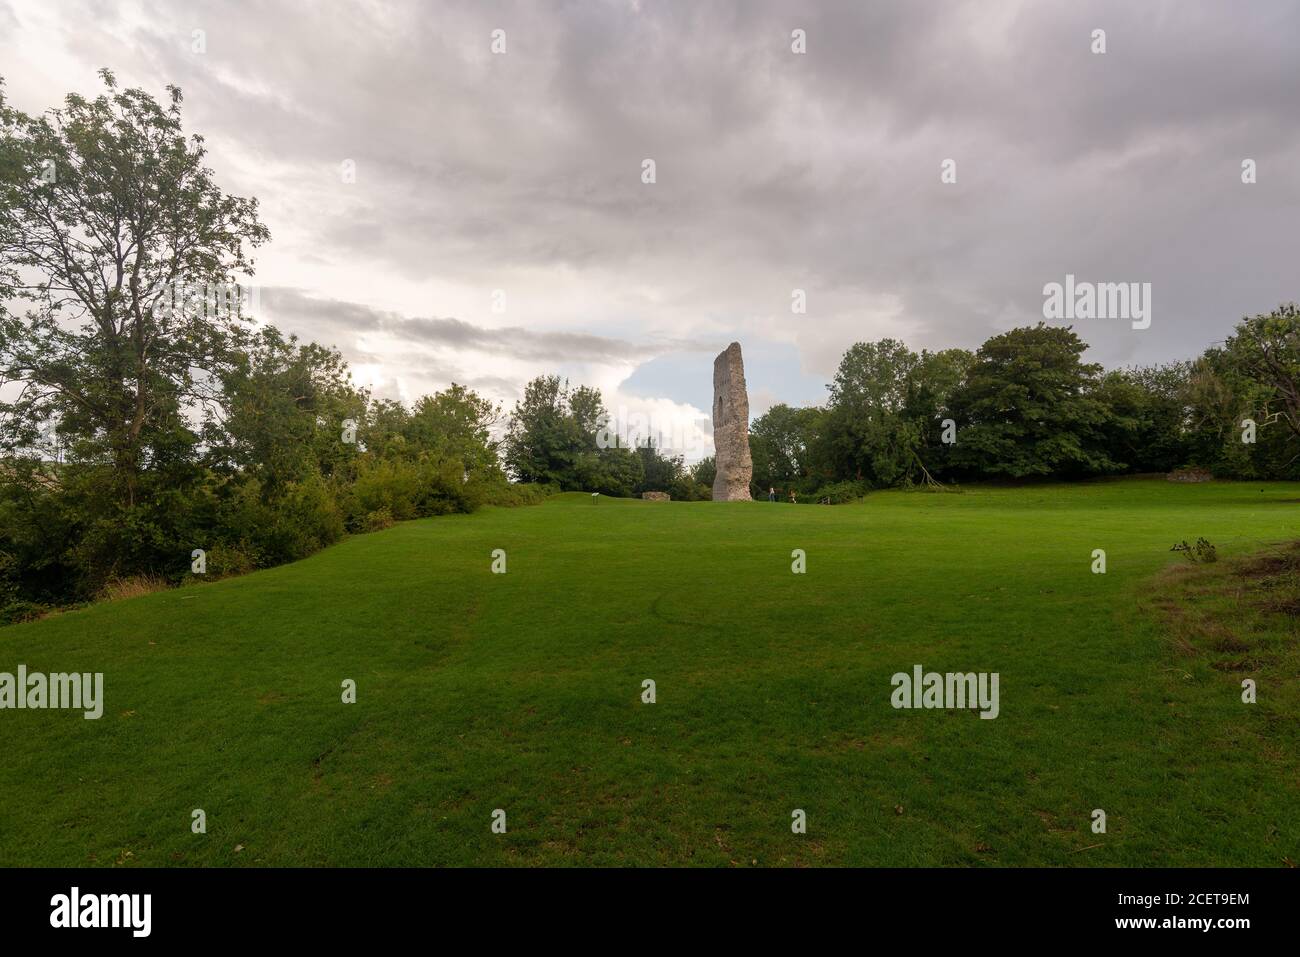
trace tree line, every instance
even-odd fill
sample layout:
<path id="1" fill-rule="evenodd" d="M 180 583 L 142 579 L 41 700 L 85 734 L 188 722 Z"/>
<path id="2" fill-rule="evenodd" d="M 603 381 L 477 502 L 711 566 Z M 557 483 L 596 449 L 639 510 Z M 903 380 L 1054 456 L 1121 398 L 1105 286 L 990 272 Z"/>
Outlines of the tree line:
<path id="1" fill-rule="evenodd" d="M 60 108 L 32 117 L 8 105 L 0 78 L 0 623 L 97 597 L 133 581 L 143 588 L 246 571 L 300 558 L 343 537 L 410 518 L 537 501 L 557 489 L 625 495 L 664 490 L 679 500 L 710 498 L 713 461 L 694 463 L 650 445 L 600 441 L 610 422 L 599 391 L 546 375 L 532 380 L 511 413 L 460 384 L 407 404 L 377 399 L 352 382 L 340 352 L 252 321 L 237 277 L 253 274 L 255 250 L 270 239 L 255 201 L 223 193 L 205 164 L 203 140 L 182 131 L 180 90 L 163 103 L 101 71 L 105 92 L 92 99 L 70 94 Z M 806 501 L 847 501 L 873 488 L 993 478 L 1070 478 L 1202 466 L 1226 477 L 1300 478 L 1300 315 L 1290 304 L 1239 324 L 1230 339 L 1191 362 L 1109 372 L 1082 360 L 1086 346 L 1071 329 L 1040 325 L 993 336 L 977 350 L 912 351 L 894 339 L 855 344 L 845 353 L 822 408 L 773 407 L 751 424 L 755 498 L 772 486 Z M 1240 441 L 1247 418 L 1256 424 L 1249 443 Z"/>
<path id="2" fill-rule="evenodd" d="M 825 405 L 801 407 L 777 404 L 751 422 L 749 440 L 753 464 L 752 495 L 762 499 L 775 488 L 781 500 L 844 502 L 880 488 L 923 487 L 982 480 L 1076 479 L 1200 468 L 1220 478 L 1300 480 L 1300 310 L 1286 303 L 1270 313 L 1242 320 L 1225 342 L 1190 360 L 1108 371 L 1083 359 L 1087 346 L 1072 328 L 1039 324 L 994 335 L 977 349 L 913 350 L 895 338 L 856 343 L 842 356 Z M 529 383 L 511 418 L 502 456 L 512 476 L 565 489 L 628 495 L 656 489 L 684 499 L 709 498 L 714 474 L 712 457 L 692 465 L 651 445 L 603 448 L 596 438 L 609 419 L 598 391 L 542 375 Z"/>
<path id="3" fill-rule="evenodd" d="M 976 350 L 913 351 L 895 338 L 853 345 L 842 358 L 823 407 L 804 408 L 776 405 L 751 423 L 755 493 L 775 487 L 817 499 L 862 495 L 867 489 L 995 479 L 1069 479 L 1198 468 L 1227 479 L 1300 479 L 1300 312 L 1293 303 L 1239 322 L 1227 340 L 1191 360 L 1107 371 L 1082 359 L 1087 346 L 1072 328 L 1039 324 L 994 335 Z"/>

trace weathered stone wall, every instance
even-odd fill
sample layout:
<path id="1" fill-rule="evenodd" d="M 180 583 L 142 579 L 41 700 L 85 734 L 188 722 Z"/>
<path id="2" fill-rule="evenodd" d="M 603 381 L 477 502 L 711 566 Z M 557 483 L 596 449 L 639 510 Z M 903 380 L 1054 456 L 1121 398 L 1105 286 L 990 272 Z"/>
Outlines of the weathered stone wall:
<path id="1" fill-rule="evenodd" d="M 714 359 L 714 379 L 713 420 L 716 463 L 716 474 L 713 490 L 713 501 L 751 500 L 752 462 L 748 439 L 749 411 L 747 392 L 740 343 L 734 342 Z"/>
<path id="2" fill-rule="evenodd" d="M 670 501 L 671 497 L 669 493 L 658 491 L 646 491 L 641 494 L 642 500 L 653 501 Z"/>
<path id="3" fill-rule="evenodd" d="M 1213 476 L 1207 469 L 1187 469 L 1185 470 L 1178 470 L 1168 473 L 1167 478 L 1169 481 L 1185 483 L 1197 483 L 1210 481 Z"/>

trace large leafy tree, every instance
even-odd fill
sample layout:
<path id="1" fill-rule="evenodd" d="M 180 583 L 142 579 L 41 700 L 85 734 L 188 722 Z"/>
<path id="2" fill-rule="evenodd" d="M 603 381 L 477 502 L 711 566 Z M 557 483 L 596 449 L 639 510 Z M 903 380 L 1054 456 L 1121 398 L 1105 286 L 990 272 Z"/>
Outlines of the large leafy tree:
<path id="1" fill-rule="evenodd" d="M 214 182 L 200 136 L 186 137 L 181 126 L 181 92 L 170 86 L 166 105 L 139 89 L 119 90 L 111 72 L 102 70 L 105 92 L 92 100 L 71 93 L 60 107 L 37 117 L 24 114 L 0 99 L 0 272 L 11 276 L 13 294 L 28 304 L 23 315 L 0 315 L 0 383 L 16 384 L 17 395 L 0 404 L 0 440 L 9 450 L 31 445 L 41 423 L 54 422 L 76 460 L 105 466 L 118 505 L 130 508 L 137 500 L 143 472 L 167 458 L 185 458 L 198 441 L 190 426 L 195 409 L 217 399 L 218 373 L 243 329 L 237 299 L 213 309 L 201 305 L 214 290 L 226 291 L 254 266 L 247 252 L 269 238 L 258 218 L 256 201 L 225 195 Z"/>
<path id="2" fill-rule="evenodd" d="M 830 400 L 823 435 L 814 458 L 829 463 L 832 472 L 844 479 L 868 480 L 881 486 L 921 477 L 926 459 L 932 468 L 939 459 L 940 418 L 948 412 L 951 399 L 974 359 L 962 349 L 915 353 L 899 340 L 886 338 L 875 342 L 854 344 L 844 355 L 830 389 Z"/>
<path id="3" fill-rule="evenodd" d="M 951 348 L 936 352 L 922 351 L 911 375 L 905 408 L 908 420 L 915 424 L 920 437 L 916 450 L 916 462 L 936 474 L 949 471 L 949 459 L 952 447 L 943 441 L 944 430 L 943 422 L 952 416 L 952 400 L 965 381 L 974 360 L 974 354 L 961 348 Z"/>
<path id="4" fill-rule="evenodd" d="M 1261 419 L 1268 424 L 1280 421 L 1296 438 L 1300 438 L 1300 306 L 1289 302 L 1266 314 L 1244 319 L 1237 326 L 1234 334 L 1225 343 L 1224 350 L 1235 369 L 1255 383 L 1259 388 L 1249 397 Z"/>
<path id="5" fill-rule="evenodd" d="M 838 474 L 883 485 L 895 484 L 908 474 L 921 439 L 920 429 L 906 417 L 909 381 L 919 358 L 900 341 L 886 338 L 877 342 L 853 344 L 845 353 L 829 390 L 828 452 Z"/>
<path id="6" fill-rule="evenodd" d="M 575 457 L 583 443 L 568 411 L 566 386 L 558 376 L 540 376 L 527 383 L 523 397 L 516 403 L 503 445 L 505 465 L 519 481 L 561 484 L 572 472 Z"/>
<path id="7" fill-rule="evenodd" d="M 963 385 L 952 396 L 952 415 L 958 426 L 958 440 L 952 451 L 953 466 L 975 473 L 1013 477 L 1089 474 L 1114 470 L 1119 466 L 1104 450 L 1102 427 L 1110 413 L 1096 389 L 1102 367 L 1081 361 L 1086 345 L 1069 327 L 1053 327 L 1040 323 L 1034 327 L 1017 328 L 988 339 L 979 349 Z"/>
<path id="8" fill-rule="evenodd" d="M 634 487 L 634 492 L 639 493 L 649 491 L 672 492 L 684 478 L 686 473 L 683 455 L 666 455 L 655 443 L 651 436 L 635 448 L 635 455 L 640 464 L 641 477 Z"/>
<path id="9" fill-rule="evenodd" d="M 1208 348 L 1189 368 L 1186 386 L 1186 441 L 1190 463 L 1210 467 L 1217 475 L 1247 478 L 1293 478 L 1300 473 L 1300 307 L 1285 303 L 1269 313 L 1243 319 L 1221 347 Z M 1252 442 L 1242 442 L 1247 419 L 1256 423 Z"/>
<path id="10" fill-rule="evenodd" d="M 752 422 L 750 428 L 751 457 L 753 461 L 753 489 L 756 496 L 765 498 L 769 488 L 788 489 L 795 486 L 803 486 L 810 477 L 821 434 L 821 428 L 825 413 L 819 408 L 808 407 L 798 408 L 778 403 Z"/>
<path id="11" fill-rule="evenodd" d="M 272 327 L 265 327 L 249 339 L 221 372 L 220 402 L 212 411 L 207 424 L 207 460 L 220 470 L 237 471 L 258 481 L 266 498 L 273 498 L 291 484 L 314 475 L 331 476 L 344 471 L 358 451 L 358 444 L 342 441 L 345 421 L 362 422 L 369 397 L 352 384 L 345 362 L 336 350 L 313 343 L 304 344 Z"/>
<path id="12" fill-rule="evenodd" d="M 644 477 L 640 458 L 634 450 L 610 443 L 599 443 L 597 437 L 607 423 L 608 415 L 598 390 L 583 386 L 571 388 L 557 376 L 540 376 L 529 382 L 511 417 L 503 448 L 506 466 L 519 481 L 554 484 L 565 490 L 598 491 L 615 495 L 631 495 Z"/>
<path id="13" fill-rule="evenodd" d="M 416 403 L 410 419 L 409 443 L 418 452 L 455 459 L 470 475 L 500 474 L 497 444 L 491 433 L 501 417 L 501 406 L 465 387 L 453 382 L 447 389 L 419 399 Z"/>
<path id="14" fill-rule="evenodd" d="M 359 440 L 366 450 L 386 459 L 442 459 L 459 466 L 465 475 L 491 479 L 503 478 L 497 451 L 499 443 L 492 434 L 501 417 L 500 406 L 465 386 L 453 383 L 445 390 L 420 397 L 410 410 L 394 400 L 373 400 L 369 406 Z"/>
<path id="15" fill-rule="evenodd" d="M 1131 368 L 1106 373 L 1098 382 L 1096 394 L 1109 412 L 1102 429 L 1105 449 L 1116 463 L 1134 472 L 1165 472 L 1189 463 L 1192 452 L 1189 428 L 1189 394 L 1192 365 L 1186 361 Z"/>

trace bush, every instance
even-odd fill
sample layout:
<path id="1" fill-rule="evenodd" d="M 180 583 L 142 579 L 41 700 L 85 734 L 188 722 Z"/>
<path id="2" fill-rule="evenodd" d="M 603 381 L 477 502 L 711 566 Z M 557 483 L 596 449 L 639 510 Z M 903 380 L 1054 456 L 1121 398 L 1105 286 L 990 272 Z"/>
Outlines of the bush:
<path id="1" fill-rule="evenodd" d="M 0 465 L 0 607 L 20 600 L 38 607 L 53 606 L 88 596 L 80 591 L 81 575 L 73 563 L 70 549 L 80 534 L 84 516 L 77 516 L 67 504 L 67 495 L 54 481 L 44 481 L 45 474 L 31 462 L 7 460 Z"/>
<path id="2" fill-rule="evenodd" d="M 247 542 L 241 541 L 235 543 L 219 542 L 206 550 L 206 569 L 205 576 L 210 579 L 246 574 L 256 569 L 262 564 L 255 548 Z"/>
<path id="3" fill-rule="evenodd" d="M 712 487 L 695 481 L 687 474 L 680 477 L 671 484 L 668 490 L 675 501 L 707 501 L 712 499 Z"/>
<path id="4" fill-rule="evenodd" d="M 494 484 L 492 478 L 477 478 L 467 475 L 463 466 L 454 459 L 425 458 L 417 461 L 395 459 L 361 463 L 354 481 L 339 494 L 347 530 L 358 532 L 375 530 L 371 520 L 382 521 L 386 515 L 388 523 L 438 515 L 472 511 L 489 498 Z"/>
<path id="5" fill-rule="evenodd" d="M 297 560 L 341 539 L 345 533 L 343 513 L 323 479 L 315 476 L 304 481 L 290 484 L 284 494 L 272 507 L 273 522 L 260 541 L 259 551 L 267 564 L 272 565 Z"/>
<path id="6" fill-rule="evenodd" d="M 361 463 L 355 480 L 342 496 L 347 528 L 353 531 L 367 531 L 367 516 L 381 512 L 388 514 L 390 521 L 408 520 L 420 516 L 419 502 L 423 493 L 420 472 L 415 464 L 396 460 Z"/>
<path id="7" fill-rule="evenodd" d="M 6 603 L 0 602 L 0 625 L 6 625 L 35 620 L 52 611 L 49 607 L 36 603 L 23 600 L 16 600 Z"/>
<path id="8" fill-rule="evenodd" d="M 474 510 L 486 502 L 503 505 L 535 505 L 558 490 L 553 486 L 510 484 L 498 467 L 488 465 L 467 469 L 459 456 L 424 452 L 409 458 L 358 457 L 351 482 L 342 471 L 327 479 L 315 471 L 289 482 L 263 471 L 223 472 L 197 469 L 179 474 L 145 473 L 133 505 L 119 504 L 107 471 L 98 465 L 23 467 L 8 459 L 0 471 L 0 624 L 38 617 L 53 609 L 88 600 L 129 597 L 177 584 L 196 584 L 301 559 L 341 539 L 348 532 L 375 531 L 402 520 Z M 191 574 L 192 550 L 205 551 L 205 575 Z"/>
<path id="9" fill-rule="evenodd" d="M 1217 552 L 1215 546 L 1202 536 L 1194 544 L 1190 545 L 1185 540 L 1172 546 L 1170 550 L 1184 553 L 1185 557 L 1192 563 L 1212 563 L 1217 561 Z"/>
<path id="10" fill-rule="evenodd" d="M 823 486 L 814 493 L 813 500 L 819 503 L 827 501 L 831 504 L 846 504 L 859 501 L 867 495 L 869 490 L 867 483 L 856 481 L 843 481 Z"/>
<path id="11" fill-rule="evenodd" d="M 540 504 L 548 497 L 559 492 L 558 486 L 551 484 L 529 483 L 513 483 L 503 480 L 484 487 L 485 504 L 507 507 L 516 507 Z"/>
<path id="12" fill-rule="evenodd" d="M 82 593 L 86 598 L 97 595 L 114 582 L 130 578 L 138 574 L 152 575 L 169 572 L 179 575 L 193 545 L 157 520 L 146 506 L 119 510 L 89 522 L 82 539 L 71 549 L 71 560 L 81 575 Z"/>
<path id="13" fill-rule="evenodd" d="M 421 495 L 417 503 L 420 517 L 457 513 L 471 513 L 484 504 L 493 480 L 487 477 L 469 475 L 459 461 L 452 459 L 439 460 L 430 459 L 419 462 L 418 469 L 421 485 Z"/>

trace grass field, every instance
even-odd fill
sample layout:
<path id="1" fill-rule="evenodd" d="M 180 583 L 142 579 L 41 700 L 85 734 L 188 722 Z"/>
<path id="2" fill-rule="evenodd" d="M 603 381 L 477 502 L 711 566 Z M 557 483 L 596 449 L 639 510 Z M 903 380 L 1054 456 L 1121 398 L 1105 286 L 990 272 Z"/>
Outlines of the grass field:
<path id="1" fill-rule="evenodd" d="M 107 705 L 97 722 L 70 711 L 0 711 L 0 865 L 1154 865 L 1281 865 L 1300 860 L 1300 660 L 1293 607 L 1262 604 L 1243 557 L 1300 538 L 1300 485 L 1132 481 L 967 490 L 959 494 L 877 493 L 861 505 L 826 507 L 739 503 L 648 503 L 564 494 L 541 506 L 424 520 L 355 538 L 292 566 L 88 608 L 0 631 L 0 671 L 103 671 Z M 891 708 L 891 674 L 925 670 L 1000 673 L 1000 714 Z M 1168 548 L 1203 535 L 1219 548 L 1216 566 L 1191 566 Z M 1241 702 L 1242 677 L 1259 681 L 1258 704 Z M 807 574 L 791 574 L 791 549 L 806 550 Z M 491 574 L 492 549 L 507 551 L 507 574 Z M 792 809 L 807 811 L 807 834 L 791 833 Z M 507 834 L 490 832 L 495 808 L 507 810 Z M 1107 551 L 1107 574 L 1091 573 L 1094 548 Z M 356 680 L 357 703 L 341 703 L 340 683 Z M 207 834 L 190 832 L 194 808 L 206 811 Z M 1091 832 L 1092 809 L 1107 812 L 1107 833 Z M 641 703 L 644 678 L 656 681 L 657 703 Z"/>

